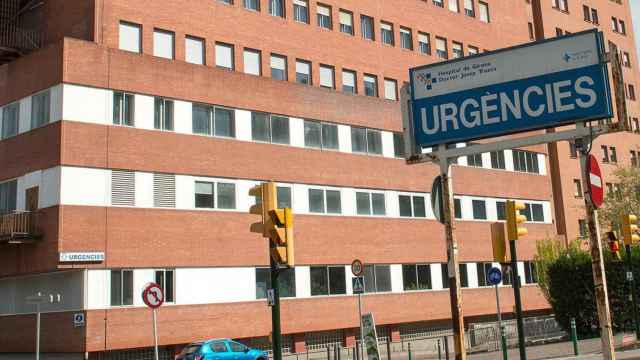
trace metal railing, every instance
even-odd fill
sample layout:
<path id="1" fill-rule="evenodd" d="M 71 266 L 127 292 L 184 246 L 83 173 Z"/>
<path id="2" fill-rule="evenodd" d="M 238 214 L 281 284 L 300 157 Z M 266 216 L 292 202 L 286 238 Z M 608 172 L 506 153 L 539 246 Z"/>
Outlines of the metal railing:
<path id="1" fill-rule="evenodd" d="M 0 240 L 10 240 L 18 238 L 27 238 L 35 235 L 35 213 L 28 211 L 21 211 L 15 210 L 8 214 L 0 215 Z"/>
<path id="2" fill-rule="evenodd" d="M 3 48 L 19 52 L 23 52 L 36 49 L 42 47 L 43 35 L 42 30 L 27 29 L 22 27 L 20 14 L 21 10 L 19 0 L 4 0 L 0 2 L 0 48 Z"/>

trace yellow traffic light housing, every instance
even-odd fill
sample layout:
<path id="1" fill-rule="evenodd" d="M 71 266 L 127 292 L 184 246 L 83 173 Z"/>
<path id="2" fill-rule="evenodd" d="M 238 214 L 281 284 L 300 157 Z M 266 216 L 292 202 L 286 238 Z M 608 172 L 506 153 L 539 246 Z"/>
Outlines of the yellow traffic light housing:
<path id="1" fill-rule="evenodd" d="M 262 220 L 259 222 L 251 224 L 250 231 L 263 234 L 263 237 L 270 237 L 270 229 L 273 225 L 269 212 L 276 209 L 277 201 L 276 187 L 274 182 L 259 184 L 249 190 L 249 195 L 256 197 L 255 205 L 250 207 L 249 214 L 262 215 Z"/>
<path id="2" fill-rule="evenodd" d="M 516 240 L 523 236 L 528 235 L 528 230 L 523 227 L 519 227 L 520 224 L 526 222 L 527 220 L 526 216 L 520 215 L 519 211 L 525 209 L 525 204 L 517 202 L 510 200 L 506 200 L 506 220 L 507 232 L 508 240 Z"/>
<path id="3" fill-rule="evenodd" d="M 619 239 L 618 241 L 617 234 L 613 231 L 608 231 L 607 234 L 609 246 L 610 251 L 615 261 L 621 261 Z"/>
<path id="4" fill-rule="evenodd" d="M 491 233 L 493 253 L 493 257 L 495 262 L 502 263 L 507 263 L 506 252 L 505 230 L 503 222 L 499 222 L 491 224 Z"/>
<path id="5" fill-rule="evenodd" d="M 622 237 L 625 245 L 631 245 L 636 242 L 640 240 L 640 236 L 637 234 L 638 228 L 637 224 L 638 220 L 637 216 L 632 214 L 623 214 L 621 217 L 621 227 Z"/>

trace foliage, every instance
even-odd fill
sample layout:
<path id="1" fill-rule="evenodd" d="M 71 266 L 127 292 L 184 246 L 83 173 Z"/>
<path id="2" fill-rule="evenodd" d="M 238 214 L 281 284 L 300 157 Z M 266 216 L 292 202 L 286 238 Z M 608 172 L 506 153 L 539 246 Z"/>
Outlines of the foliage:
<path id="1" fill-rule="evenodd" d="M 556 261 L 560 255 L 563 248 L 563 246 L 557 239 L 547 238 L 542 240 L 537 241 L 536 244 L 537 253 L 533 260 L 536 262 L 536 268 L 538 284 L 543 294 L 549 303 L 551 302 L 549 291 L 549 286 L 548 269 L 549 265 Z"/>
<path id="2" fill-rule="evenodd" d="M 616 190 L 612 193 L 606 193 L 605 202 L 602 207 L 598 212 L 598 215 L 602 230 L 606 231 L 610 229 L 618 229 L 619 224 L 619 220 L 622 214 L 640 214 L 640 168 L 637 167 L 619 168 L 614 173 L 614 179 L 611 183 L 615 184 Z"/>

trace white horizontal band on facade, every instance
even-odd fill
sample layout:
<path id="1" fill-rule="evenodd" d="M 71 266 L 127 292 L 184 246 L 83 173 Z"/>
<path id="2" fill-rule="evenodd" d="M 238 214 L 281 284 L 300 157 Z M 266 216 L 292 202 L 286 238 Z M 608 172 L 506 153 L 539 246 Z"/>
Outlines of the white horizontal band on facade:
<path id="1" fill-rule="evenodd" d="M 254 180 L 169 174 L 170 180 L 165 180 L 167 173 L 159 182 L 157 174 L 145 172 L 132 172 L 124 175 L 122 170 L 100 169 L 62 166 L 30 173 L 17 179 L 17 210 L 25 210 L 25 190 L 34 186 L 39 186 L 39 207 L 43 208 L 58 205 L 92 206 L 107 207 L 171 208 L 185 210 L 248 212 L 249 208 L 254 202 L 254 198 L 248 195 L 249 189 L 260 183 Z M 309 190 L 338 191 L 340 200 L 340 212 L 326 214 L 338 216 L 361 216 L 385 218 L 410 218 L 436 220 L 430 205 L 430 193 L 408 192 L 394 190 L 328 186 L 291 183 L 278 183 L 278 186 L 290 188 L 292 210 L 295 214 L 323 215 L 323 213 L 310 210 Z M 503 198 L 455 195 L 460 204 L 461 217 L 457 220 L 470 221 L 498 221 L 498 204 L 507 200 Z M 233 184 L 233 194 L 224 199 L 230 206 L 206 208 L 197 208 L 195 202 L 196 182 L 216 184 Z M 374 204 L 370 203 L 371 213 L 366 215 L 358 212 L 357 193 L 369 193 L 369 201 L 373 201 L 373 194 L 381 194 L 384 198 L 384 214 L 374 215 Z M 548 224 L 552 223 L 551 205 L 549 201 L 518 199 L 526 204 L 536 205 L 537 219 L 528 219 L 531 221 Z M 424 216 L 416 214 L 411 204 L 411 216 L 401 216 L 400 209 L 401 197 L 424 198 Z M 474 210 L 474 200 L 477 207 L 485 204 L 483 217 L 479 218 L 477 209 Z M 122 183 L 129 180 L 129 188 Z M 124 197 L 114 196 L 116 191 Z M 169 190 L 158 193 L 161 188 Z M 217 196 L 215 189 L 213 196 Z"/>
<path id="2" fill-rule="evenodd" d="M 113 124 L 114 90 L 103 89 L 69 84 L 61 84 L 51 88 L 50 122 L 63 120 L 112 126 L 119 126 Z M 337 124 L 338 134 L 339 152 L 399 159 L 395 154 L 393 132 L 379 129 L 381 136 L 381 152 L 375 155 L 368 153 L 354 152 L 351 141 L 351 125 Z M 148 130 L 154 130 L 154 97 L 140 94 L 134 94 L 134 112 L 133 127 Z M 193 126 L 192 102 L 178 100 L 174 100 L 174 132 L 196 136 L 204 136 L 194 134 Z M 233 111 L 235 120 L 234 139 L 241 141 L 252 141 L 251 110 L 228 108 Z M 305 138 L 304 119 L 286 116 L 289 121 L 290 133 L 289 146 L 311 149 L 316 149 L 311 147 L 305 147 Z M 18 134 L 31 130 L 30 107 L 31 96 L 20 99 L 19 126 Z M 513 150 L 504 150 L 504 169 L 492 168 L 490 153 L 481 154 L 481 168 L 508 171 L 515 171 Z M 547 158 L 545 153 L 535 153 L 538 159 L 538 174 L 547 175 Z M 468 166 L 467 157 L 460 157 L 457 164 L 463 166 Z M 0 107 L 0 129 L 2 124 L 2 107 Z M 317 122 L 323 119 L 309 119 Z"/>

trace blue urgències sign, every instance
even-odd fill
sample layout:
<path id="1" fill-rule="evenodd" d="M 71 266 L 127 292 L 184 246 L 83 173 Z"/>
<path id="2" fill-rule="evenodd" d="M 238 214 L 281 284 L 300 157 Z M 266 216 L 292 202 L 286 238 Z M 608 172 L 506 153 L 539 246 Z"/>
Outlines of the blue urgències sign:
<path id="1" fill-rule="evenodd" d="M 447 143 L 460 142 L 558 126 L 579 121 L 612 117 L 612 109 L 607 69 L 602 59 L 603 53 L 601 34 L 593 30 L 462 59 L 410 69 L 414 136 L 417 145 L 424 147 Z"/>

